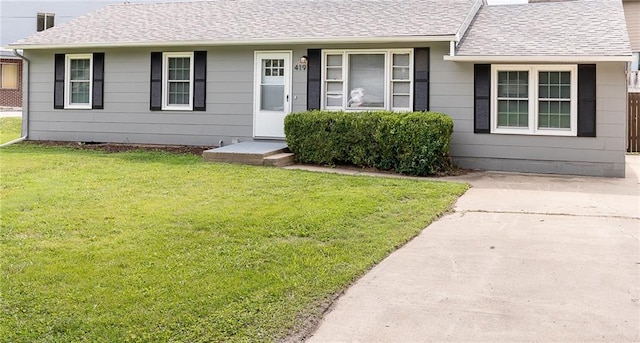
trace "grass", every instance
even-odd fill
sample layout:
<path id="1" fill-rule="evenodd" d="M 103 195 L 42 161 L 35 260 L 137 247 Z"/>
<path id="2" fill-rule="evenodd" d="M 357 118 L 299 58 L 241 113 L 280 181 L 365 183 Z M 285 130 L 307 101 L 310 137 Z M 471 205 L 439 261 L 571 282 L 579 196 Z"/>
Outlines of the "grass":
<path id="1" fill-rule="evenodd" d="M 318 305 L 349 284 L 447 210 L 467 186 L 461 184 L 323 174 L 270 168 L 205 163 L 197 156 L 138 151 L 109 154 L 101 152 L 23 143 L 0 149 L 0 222 L 0 338 L 10 342 L 217 342 L 276 341 L 304 324 L 304 317 L 317 316 Z"/>
<path id="2" fill-rule="evenodd" d="M 21 122 L 23 120 L 19 117 L 2 117 L 0 120 L 0 144 L 19 138 L 21 135 Z"/>

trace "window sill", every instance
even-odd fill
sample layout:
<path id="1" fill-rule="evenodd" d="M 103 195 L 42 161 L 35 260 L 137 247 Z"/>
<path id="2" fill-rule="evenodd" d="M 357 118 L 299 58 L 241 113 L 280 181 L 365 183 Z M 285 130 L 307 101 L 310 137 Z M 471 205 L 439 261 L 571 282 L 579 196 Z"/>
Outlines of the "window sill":
<path id="1" fill-rule="evenodd" d="M 92 106 L 90 105 L 67 105 L 63 108 L 65 109 L 74 110 L 91 110 L 92 108 Z"/>
<path id="2" fill-rule="evenodd" d="M 161 107 L 163 111 L 193 111 L 193 108 L 191 107 L 182 107 L 170 106 Z"/>
<path id="3" fill-rule="evenodd" d="M 578 133 L 574 131 L 556 130 L 542 130 L 532 131 L 528 129 L 495 129 L 491 131 L 491 134 L 513 135 L 534 136 L 549 136 L 572 137 L 576 137 Z"/>

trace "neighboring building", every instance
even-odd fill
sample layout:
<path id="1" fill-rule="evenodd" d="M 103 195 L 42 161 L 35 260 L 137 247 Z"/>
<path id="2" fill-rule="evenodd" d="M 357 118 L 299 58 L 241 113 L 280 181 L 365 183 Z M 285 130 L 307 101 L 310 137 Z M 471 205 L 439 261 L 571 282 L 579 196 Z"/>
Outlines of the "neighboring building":
<path id="1" fill-rule="evenodd" d="M 451 152 L 456 163 L 463 168 L 607 176 L 625 176 L 626 66 L 632 58 L 621 1 L 585 0 L 486 7 L 481 0 L 353 0 L 349 1 L 269 0 L 113 5 L 14 43 L 31 60 L 28 98 L 25 102 L 29 140 L 49 140 L 204 145 L 241 140 L 284 139 L 283 122 L 288 112 L 315 109 L 355 111 L 384 109 L 397 111 L 430 110 L 450 114 L 455 121 Z"/>
<path id="2" fill-rule="evenodd" d="M 24 0 L 1 0 L 0 5 L 0 60 L 2 76 L 2 82 L 0 86 L 0 108 L 7 107 L 22 107 L 22 60 L 16 56 L 11 49 L 5 49 L 8 44 L 30 35 L 62 24 L 74 18 L 105 6 L 109 4 L 124 3 L 124 0 L 102 0 L 80 1 L 65 0 L 61 1 L 41 0 L 32 1 Z M 138 2 L 150 0 L 132 0 Z"/>
<path id="3" fill-rule="evenodd" d="M 22 106 L 22 94 L 23 90 L 22 83 L 22 60 L 13 55 L 3 51 L 0 51 L 0 108 L 6 107 L 13 108 L 18 108 Z"/>
<path id="4" fill-rule="evenodd" d="M 627 26 L 633 57 L 631 64 L 629 75 L 629 92 L 640 92 L 640 15 L 640 0 L 623 0 L 623 6 L 625 14 Z"/>

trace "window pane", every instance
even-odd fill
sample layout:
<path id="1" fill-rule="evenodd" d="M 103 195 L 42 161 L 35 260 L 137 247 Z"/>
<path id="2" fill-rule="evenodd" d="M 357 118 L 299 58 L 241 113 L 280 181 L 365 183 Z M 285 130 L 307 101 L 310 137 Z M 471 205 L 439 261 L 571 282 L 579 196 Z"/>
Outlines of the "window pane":
<path id="1" fill-rule="evenodd" d="M 339 107 L 343 106 L 342 105 L 343 96 L 341 95 L 327 95 L 326 100 L 326 106 Z"/>
<path id="2" fill-rule="evenodd" d="M 409 80 L 409 67 L 394 67 L 393 69 L 393 73 L 392 78 L 395 80 Z"/>
<path id="3" fill-rule="evenodd" d="M 539 101 L 539 122 L 538 126 L 541 128 L 557 128 L 566 129 L 570 128 L 570 101 Z"/>
<path id="4" fill-rule="evenodd" d="M 89 82 L 71 82 L 71 104 L 89 104 Z"/>
<path id="5" fill-rule="evenodd" d="M 410 83 L 408 82 L 394 82 L 393 85 L 393 93 L 396 94 L 410 94 Z"/>
<path id="6" fill-rule="evenodd" d="M 263 69 L 261 82 L 263 84 L 284 85 L 284 60 L 277 60 L 263 60 Z M 280 65 L 282 61 L 282 68 Z"/>
<path id="7" fill-rule="evenodd" d="M 261 85 L 261 110 L 274 111 L 282 111 L 284 108 L 284 85 Z"/>
<path id="8" fill-rule="evenodd" d="M 0 74 L 2 78 L 1 83 L 1 88 L 10 89 L 16 89 L 18 85 L 18 68 L 17 64 L 0 64 Z"/>
<path id="9" fill-rule="evenodd" d="M 173 105 L 178 105 L 189 104 L 189 98 L 190 100 L 189 91 L 189 82 L 169 82 L 168 98 L 169 96 L 168 104 Z"/>
<path id="10" fill-rule="evenodd" d="M 342 87 L 343 87 L 342 82 L 327 82 L 327 92 L 332 94 L 339 93 L 341 94 L 343 90 Z"/>
<path id="11" fill-rule="evenodd" d="M 41 31 L 45 30 L 45 18 L 44 14 L 37 14 L 37 32 L 41 32 Z"/>
<path id="12" fill-rule="evenodd" d="M 571 74 L 567 71 L 557 72 L 559 71 L 544 71 L 539 73 L 539 98 L 538 105 L 539 109 L 538 118 L 538 128 L 570 129 L 571 107 L 570 101 L 571 93 Z M 545 100 L 547 99 L 559 99 L 557 100 Z M 564 101 L 559 100 L 564 99 Z"/>
<path id="13" fill-rule="evenodd" d="M 396 108 L 409 108 L 410 106 L 410 97 L 407 95 L 397 95 L 393 96 L 393 107 Z"/>
<path id="14" fill-rule="evenodd" d="M 560 118 L 560 122 L 559 127 L 562 128 L 569 129 L 570 127 L 570 115 L 561 115 Z"/>
<path id="15" fill-rule="evenodd" d="M 498 113 L 498 127 L 504 127 L 508 126 L 508 115 L 505 113 Z"/>
<path id="16" fill-rule="evenodd" d="M 354 54 L 349 56 L 349 97 L 348 107 L 385 107 L 384 95 L 385 77 L 384 73 L 385 67 L 385 56 L 382 54 Z"/>
<path id="17" fill-rule="evenodd" d="M 70 59 L 70 76 L 71 80 L 89 80 L 90 76 L 90 59 Z"/>
<path id="18" fill-rule="evenodd" d="M 503 84 L 507 83 L 507 79 L 508 73 L 506 72 L 498 72 L 498 82 L 499 84 Z"/>
<path id="19" fill-rule="evenodd" d="M 528 127 L 528 100 L 498 100 L 498 127 Z"/>
<path id="20" fill-rule="evenodd" d="M 539 97 L 542 98 L 549 98 L 549 87 L 545 85 L 540 85 L 539 88 Z"/>
<path id="21" fill-rule="evenodd" d="M 548 73 L 544 72 L 540 72 L 539 75 L 539 84 L 548 84 L 549 76 L 548 78 Z"/>
<path id="22" fill-rule="evenodd" d="M 168 79 L 172 81 L 173 80 L 190 80 L 190 57 L 179 57 L 175 58 L 171 56 L 168 60 L 169 64 L 168 73 Z"/>
<path id="23" fill-rule="evenodd" d="M 342 69 L 340 68 L 329 68 L 331 69 L 327 69 L 327 79 L 330 80 L 341 80 L 342 78 Z"/>
<path id="24" fill-rule="evenodd" d="M 326 92 L 325 105 L 335 107 L 342 107 L 343 93 L 343 82 L 326 82 Z"/>
<path id="25" fill-rule="evenodd" d="M 46 29 L 48 29 L 54 26 L 54 16 L 51 14 L 46 16 Z"/>
<path id="26" fill-rule="evenodd" d="M 543 72 L 539 72 L 539 98 L 544 99 L 548 98 L 553 99 L 570 99 L 570 89 L 571 85 L 570 80 L 570 72 L 551 72 L 545 71 Z"/>
<path id="27" fill-rule="evenodd" d="M 327 60 L 327 66 L 342 66 L 342 55 L 328 55 L 326 56 Z"/>
<path id="28" fill-rule="evenodd" d="M 410 59 L 409 54 L 393 54 L 393 66 L 409 66 Z"/>
<path id="29" fill-rule="evenodd" d="M 522 71 L 520 72 L 516 71 L 499 71 L 498 74 L 498 98 L 528 98 L 528 71 Z"/>

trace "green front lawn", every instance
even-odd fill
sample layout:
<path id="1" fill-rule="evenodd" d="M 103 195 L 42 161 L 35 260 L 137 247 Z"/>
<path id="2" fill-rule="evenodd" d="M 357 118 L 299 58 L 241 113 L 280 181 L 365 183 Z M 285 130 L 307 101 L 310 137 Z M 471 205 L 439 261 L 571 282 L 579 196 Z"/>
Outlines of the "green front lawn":
<path id="1" fill-rule="evenodd" d="M 0 120 L 0 144 L 19 138 L 21 134 L 21 125 L 22 119 L 19 117 L 2 117 Z"/>
<path id="2" fill-rule="evenodd" d="M 136 341 L 215 342 L 276 341 L 302 325 L 306 317 L 318 315 L 317 309 L 323 301 L 346 287 L 392 251 L 402 245 L 449 208 L 467 186 L 460 184 L 324 174 L 269 168 L 205 163 L 197 156 L 152 152 L 107 153 L 20 143 L 0 150 L 0 193 L 1 217 L 0 240 L 0 337 L 7 342 L 115 342 Z"/>

